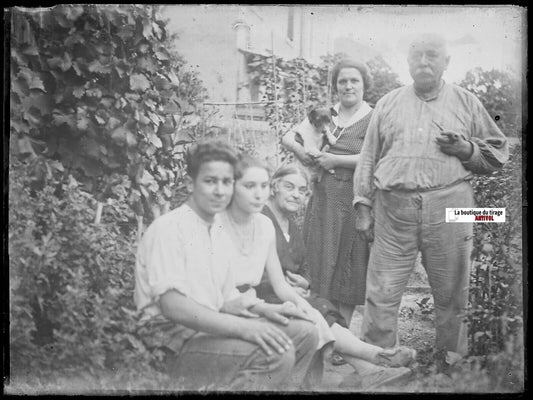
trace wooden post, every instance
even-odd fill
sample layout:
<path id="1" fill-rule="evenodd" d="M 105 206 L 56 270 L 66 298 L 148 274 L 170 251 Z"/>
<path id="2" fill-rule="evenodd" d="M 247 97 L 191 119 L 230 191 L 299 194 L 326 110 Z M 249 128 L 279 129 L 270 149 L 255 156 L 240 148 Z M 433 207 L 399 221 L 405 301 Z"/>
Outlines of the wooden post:
<path id="1" fill-rule="evenodd" d="M 137 223 L 137 243 L 139 243 L 142 237 L 143 231 L 143 216 L 141 215 L 136 215 Z"/>
<path id="2" fill-rule="evenodd" d="M 170 203 L 169 201 L 165 201 L 162 208 L 162 213 L 165 214 L 169 212 L 170 208 Z"/>
<path id="3" fill-rule="evenodd" d="M 203 103 L 201 109 L 200 113 L 201 127 L 202 133 L 201 131 L 202 138 L 204 138 L 206 133 L 206 127 L 207 125 L 205 121 L 205 108 L 204 110 L 205 105 Z"/>
<path id="4" fill-rule="evenodd" d="M 99 201 L 97 203 L 97 208 L 94 223 L 96 224 L 100 224 L 102 213 L 104 203 Z"/>
<path id="5" fill-rule="evenodd" d="M 254 147 L 257 148 L 257 142 L 256 138 L 255 131 L 253 128 L 253 108 L 251 104 L 248 104 L 249 117 L 248 122 L 248 128 L 250 133 L 251 131 L 254 144 Z"/>
<path id="6" fill-rule="evenodd" d="M 267 104 L 270 102 L 268 101 L 251 101 L 247 102 L 205 102 L 202 104 L 207 105 L 233 105 L 244 105 L 263 104 Z"/>
<path id="7" fill-rule="evenodd" d="M 307 100 L 306 79 L 306 75 L 302 67 L 302 97 L 303 95 L 300 111 L 300 121 L 301 121 L 306 118 L 306 108 Z M 299 61 L 302 63 L 303 65 L 303 61 Z M 302 113 L 302 109 L 303 111 L 303 116 Z"/>
<path id="8" fill-rule="evenodd" d="M 277 87 L 276 76 L 276 66 L 275 62 L 274 43 L 274 35 L 272 30 L 271 32 L 271 36 L 272 58 L 272 68 L 274 97 L 275 117 L 275 123 L 276 141 L 275 139 L 276 147 L 276 163 L 279 164 L 280 158 L 280 151 L 279 124 L 279 120 L 277 100 L 277 92 L 276 85 Z"/>
<path id="9" fill-rule="evenodd" d="M 328 104 L 331 104 L 332 99 L 331 98 L 331 77 L 330 73 L 331 73 L 330 67 L 330 63 L 328 61 L 327 66 L 327 100 Z"/>
<path id="10" fill-rule="evenodd" d="M 332 99 L 331 98 L 331 87 L 330 66 L 330 62 L 326 62 L 327 72 L 327 100 L 328 104 L 331 104 Z M 326 53 L 329 57 L 330 53 L 330 29 L 329 27 L 327 32 L 326 47 Z"/>
<path id="11" fill-rule="evenodd" d="M 244 145 L 245 140 L 239 120 L 236 110 L 236 108 L 234 108 L 234 119 L 236 122 L 241 139 L 241 140 Z"/>
<path id="12" fill-rule="evenodd" d="M 161 216 L 161 207 L 159 204 L 155 203 L 156 204 L 152 204 L 151 207 L 150 206 L 153 216 L 154 220 Z"/>

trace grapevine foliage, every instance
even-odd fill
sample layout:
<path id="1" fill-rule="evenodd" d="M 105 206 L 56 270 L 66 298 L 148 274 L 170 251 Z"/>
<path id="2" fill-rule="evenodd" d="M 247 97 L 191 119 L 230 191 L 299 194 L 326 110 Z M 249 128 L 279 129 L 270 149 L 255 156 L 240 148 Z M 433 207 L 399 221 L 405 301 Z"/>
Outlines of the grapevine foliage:
<path id="1" fill-rule="evenodd" d="M 248 71 L 252 85 L 258 86 L 263 96 L 262 100 L 266 102 L 265 115 L 269 124 L 279 138 L 290 128 L 305 118 L 308 111 L 313 107 L 320 106 L 332 105 L 336 100 L 331 91 L 331 70 L 336 62 L 347 56 L 342 53 L 324 56 L 320 65 L 315 65 L 302 58 L 287 60 L 280 58 L 255 54 L 249 54 L 247 60 Z M 373 79 L 373 85 L 365 94 L 364 99 L 372 105 L 389 91 L 401 85 L 397 75 L 391 69 L 381 56 L 368 60 L 367 65 Z M 282 161 L 290 159 L 293 154 L 282 148 Z"/>
<path id="2" fill-rule="evenodd" d="M 183 62 L 173 46 L 173 38 L 166 29 L 166 23 L 158 13 L 158 7 L 129 5 L 60 5 L 46 10 L 14 8 L 11 12 L 11 155 L 41 157 L 42 161 L 33 172 L 37 188 L 42 188 L 53 173 L 72 175 L 100 200 L 111 196 L 111 189 L 117 182 L 111 177 L 116 173 L 129 176 L 133 183 L 128 200 L 138 215 L 142 215 L 150 211 L 148 204 L 162 205 L 168 203 L 181 179 L 184 146 L 193 141 L 199 121 L 195 108 L 196 103 L 206 96 L 195 74 L 182 70 Z"/>

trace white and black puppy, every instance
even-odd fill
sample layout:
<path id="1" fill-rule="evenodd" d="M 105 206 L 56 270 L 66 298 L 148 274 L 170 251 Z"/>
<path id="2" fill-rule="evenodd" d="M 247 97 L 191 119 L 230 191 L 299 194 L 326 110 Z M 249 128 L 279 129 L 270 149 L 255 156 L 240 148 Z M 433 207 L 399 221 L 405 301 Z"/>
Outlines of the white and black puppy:
<path id="1" fill-rule="evenodd" d="M 321 151 L 327 151 L 328 147 L 335 144 L 337 140 L 330 130 L 331 121 L 331 117 L 337 114 L 333 108 L 321 107 L 317 107 L 310 110 L 306 119 L 298 126 L 293 130 L 301 137 L 302 145 L 306 153 L 313 157 L 319 156 Z M 329 173 L 334 173 L 334 170 L 330 170 Z"/>
<path id="2" fill-rule="evenodd" d="M 307 153 L 316 156 L 323 150 L 326 145 L 334 145 L 337 140 L 330 130 L 331 120 L 333 110 L 326 107 L 317 107 L 310 110 L 307 117 L 307 120 L 302 122 L 296 131 L 300 134 L 303 142 L 303 146 Z"/>

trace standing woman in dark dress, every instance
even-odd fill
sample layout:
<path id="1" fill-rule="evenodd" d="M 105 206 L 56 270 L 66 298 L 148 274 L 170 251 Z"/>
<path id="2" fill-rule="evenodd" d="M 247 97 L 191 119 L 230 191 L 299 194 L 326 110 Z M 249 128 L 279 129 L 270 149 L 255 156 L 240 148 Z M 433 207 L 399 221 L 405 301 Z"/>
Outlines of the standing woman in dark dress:
<path id="1" fill-rule="evenodd" d="M 365 300 L 367 262 L 369 255 L 369 244 L 363 236 L 355 231 L 355 216 L 352 204 L 353 196 L 353 177 L 372 112 L 371 108 L 363 99 L 364 92 L 371 86 L 371 78 L 365 65 L 353 60 L 342 60 L 332 69 L 332 87 L 340 102 L 334 106 L 337 115 L 332 117 L 333 123 L 332 130 L 338 141 L 319 156 L 314 158 L 306 153 L 302 145 L 296 141 L 294 131 L 288 131 L 282 139 L 282 144 L 288 149 L 305 165 L 317 165 L 321 167 L 319 177 L 314 183 L 304 222 L 304 238 L 307 255 L 306 259 L 309 267 L 309 275 L 314 291 L 334 303 L 349 326 L 356 305 L 363 305 Z"/>

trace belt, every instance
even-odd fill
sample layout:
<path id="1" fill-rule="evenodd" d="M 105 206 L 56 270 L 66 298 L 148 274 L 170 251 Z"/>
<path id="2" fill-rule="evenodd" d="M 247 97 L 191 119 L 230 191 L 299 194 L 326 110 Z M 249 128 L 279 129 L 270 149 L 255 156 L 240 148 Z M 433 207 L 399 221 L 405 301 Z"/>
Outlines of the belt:
<path id="1" fill-rule="evenodd" d="M 427 192 L 440 190 L 450 188 L 465 182 L 469 182 L 472 178 L 470 177 L 466 177 L 468 178 L 461 179 L 453 182 L 449 184 L 436 187 L 427 188 L 409 189 L 397 188 L 393 188 L 386 190 L 382 189 L 380 190 L 386 191 L 407 192 L 411 193 L 414 192 Z"/>

